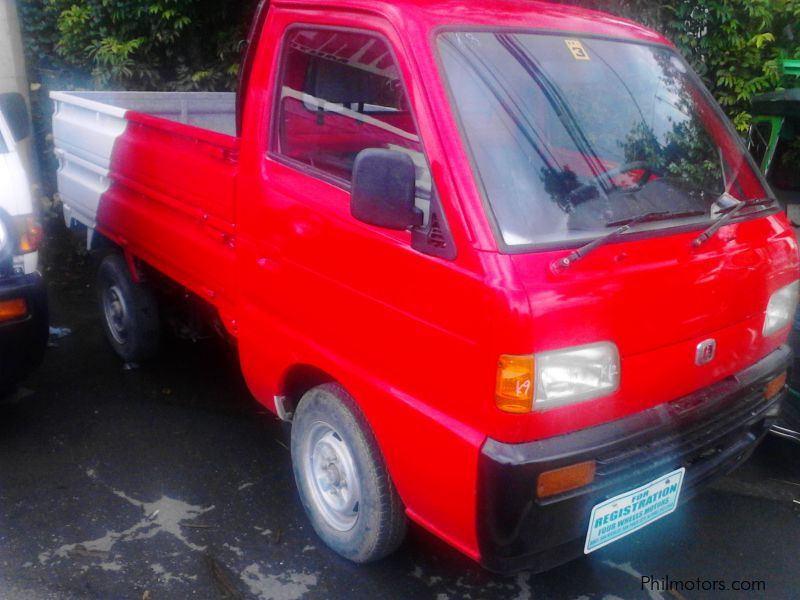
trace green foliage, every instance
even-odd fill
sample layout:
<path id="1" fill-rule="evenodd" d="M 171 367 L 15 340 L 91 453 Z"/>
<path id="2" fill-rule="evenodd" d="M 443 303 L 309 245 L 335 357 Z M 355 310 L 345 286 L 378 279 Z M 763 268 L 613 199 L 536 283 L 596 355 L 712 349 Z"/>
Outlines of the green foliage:
<path id="1" fill-rule="evenodd" d="M 26 56 L 32 84 L 31 100 L 37 152 L 44 178 L 43 187 L 48 194 L 54 194 L 56 161 L 52 147 L 51 124 L 52 106 L 47 93 L 52 89 L 101 89 L 177 91 L 226 91 L 235 90 L 242 44 L 256 0 L 16 0 L 21 18 Z"/>
<path id="2" fill-rule="evenodd" d="M 99 89 L 159 90 L 169 91 L 230 90 L 235 89 L 240 49 L 254 1 L 214 0 L 18 0 L 23 23 L 28 60 L 36 81 L 57 82 L 59 87 L 89 87 Z"/>
<path id="3" fill-rule="evenodd" d="M 232 90 L 235 86 L 241 43 L 255 1 L 227 0 L 18 0 L 23 19 L 29 63 L 37 76 L 58 81 L 60 87 L 82 87 L 154 90 Z M 618 14 L 658 29 L 674 42 L 693 65 L 741 131 L 747 128 L 750 120 L 749 102 L 753 95 L 783 86 L 800 85 L 795 78 L 785 77 L 780 70 L 780 58 L 800 58 L 800 0 L 684 0 L 668 4 L 653 0 L 560 0 Z"/>
<path id="4" fill-rule="evenodd" d="M 786 77 L 779 68 L 780 60 L 786 58 L 800 58 L 800 0 L 685 0 L 667 4 L 651 0 L 567 0 L 562 2 L 602 10 L 632 19 L 658 30 L 671 39 L 693 65 L 740 131 L 746 130 L 750 122 L 749 103 L 754 95 L 781 87 L 795 87 L 800 85 L 796 77 Z"/>

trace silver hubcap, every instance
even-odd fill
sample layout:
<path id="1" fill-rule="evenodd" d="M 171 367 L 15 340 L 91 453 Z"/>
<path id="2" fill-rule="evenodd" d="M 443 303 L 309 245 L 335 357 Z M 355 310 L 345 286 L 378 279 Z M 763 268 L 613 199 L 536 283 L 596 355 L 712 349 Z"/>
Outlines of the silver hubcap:
<path id="1" fill-rule="evenodd" d="M 117 286 L 110 286 L 103 294 L 103 306 L 105 318 L 110 332 L 115 341 L 120 344 L 126 344 L 128 337 L 128 310 L 123 295 Z"/>
<path id="2" fill-rule="evenodd" d="M 301 458 L 306 487 L 310 490 L 311 500 L 316 511 L 330 527 L 338 531 L 348 531 L 354 527 L 358 518 L 361 494 L 354 460 L 349 448 L 340 435 L 328 424 L 321 422 L 315 422 L 303 445 Z"/>

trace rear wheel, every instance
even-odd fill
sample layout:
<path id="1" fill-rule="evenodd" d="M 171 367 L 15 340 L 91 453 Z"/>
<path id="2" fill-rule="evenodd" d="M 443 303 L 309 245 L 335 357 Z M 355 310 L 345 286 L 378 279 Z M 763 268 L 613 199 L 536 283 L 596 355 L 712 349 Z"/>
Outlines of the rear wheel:
<path id="1" fill-rule="evenodd" d="M 360 563 L 377 560 L 389 554 L 399 546 L 405 536 L 406 519 L 402 503 L 392 482 L 373 434 L 365 419 L 347 392 L 337 384 L 324 384 L 306 393 L 298 405 L 293 422 L 291 448 L 295 479 L 304 508 L 316 532 L 329 547 L 347 559 Z"/>
<path id="2" fill-rule="evenodd" d="M 140 362 L 151 358 L 157 350 L 160 330 L 157 303 L 151 291 L 146 287 L 133 281 L 126 263 L 121 255 L 113 254 L 104 258 L 98 270 L 97 287 L 98 300 L 103 314 L 103 323 L 107 338 L 116 353 L 127 362 Z"/>

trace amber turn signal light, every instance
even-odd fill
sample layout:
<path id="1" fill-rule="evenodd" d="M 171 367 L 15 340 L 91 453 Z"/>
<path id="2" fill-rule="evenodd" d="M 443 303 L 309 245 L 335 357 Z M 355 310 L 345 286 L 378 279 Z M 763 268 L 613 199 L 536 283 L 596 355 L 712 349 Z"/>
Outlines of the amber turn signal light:
<path id="1" fill-rule="evenodd" d="M 787 374 L 785 371 L 774 378 L 767 383 L 764 389 L 764 398 L 768 400 L 774 397 L 782 391 L 786 384 Z"/>
<path id="2" fill-rule="evenodd" d="M 593 482 L 595 478 L 596 468 L 596 462 L 592 460 L 545 472 L 539 475 L 537 485 L 537 495 L 540 499 L 549 497 L 585 486 Z"/>
<path id="3" fill-rule="evenodd" d="M 496 405 L 500 410 L 511 413 L 527 413 L 532 411 L 534 392 L 534 360 L 532 356 L 502 355 L 498 360 L 496 383 Z"/>
<path id="4" fill-rule="evenodd" d="M 20 298 L 21 299 L 16 299 L 4 301 L 0 301 L 0 322 L 21 318 L 27 315 L 27 304 L 25 300 Z"/>

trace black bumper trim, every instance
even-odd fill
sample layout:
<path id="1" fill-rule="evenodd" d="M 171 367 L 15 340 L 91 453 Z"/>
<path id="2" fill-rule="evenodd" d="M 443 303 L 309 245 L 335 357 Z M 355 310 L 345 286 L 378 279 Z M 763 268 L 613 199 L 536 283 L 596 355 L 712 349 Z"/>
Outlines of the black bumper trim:
<path id="1" fill-rule="evenodd" d="M 28 307 L 28 316 L 12 321 L 0 322 L 0 396 L 29 373 L 31 369 L 39 365 L 42 361 L 48 338 L 49 318 L 46 288 L 39 273 L 25 275 L 21 274 L 0 278 L 0 301 L 24 298 Z"/>
<path id="2" fill-rule="evenodd" d="M 800 443 L 800 397 L 792 395 L 798 393 L 793 391 L 788 398 L 778 422 L 774 425 L 771 431 L 777 436 L 796 442 Z"/>
<path id="3" fill-rule="evenodd" d="M 603 500 L 637 487 L 681 466 L 688 468 L 680 497 L 684 501 L 713 479 L 730 471 L 747 458 L 775 421 L 784 393 L 767 401 L 763 397 L 764 384 L 790 365 L 792 351 L 783 346 L 752 366 L 729 378 L 675 401 L 663 404 L 619 420 L 554 438 L 522 444 L 506 444 L 489 439 L 484 445 L 479 465 L 478 534 L 482 565 L 493 571 L 506 572 L 523 569 L 546 570 L 581 555 L 591 507 Z M 593 485 L 543 500 L 535 498 L 536 480 L 541 472 L 590 459 L 597 460 L 597 476 Z"/>

